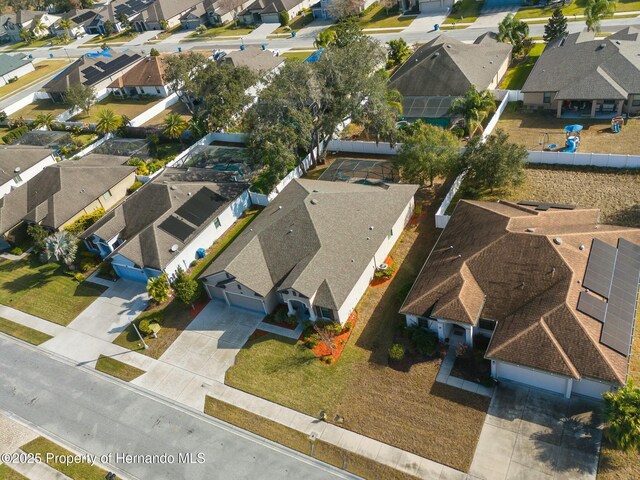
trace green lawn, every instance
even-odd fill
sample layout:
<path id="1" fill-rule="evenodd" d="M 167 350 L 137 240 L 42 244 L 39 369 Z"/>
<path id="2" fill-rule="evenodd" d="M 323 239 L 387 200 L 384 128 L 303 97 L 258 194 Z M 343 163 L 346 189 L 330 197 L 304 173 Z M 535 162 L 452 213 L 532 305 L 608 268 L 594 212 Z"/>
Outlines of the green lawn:
<path id="1" fill-rule="evenodd" d="M 523 59 L 519 61 L 514 61 L 507 72 L 499 88 L 505 89 L 518 90 L 522 88 L 532 69 L 546 46 L 546 44 L 537 43 L 532 46 L 528 55 Z"/>
<path id="2" fill-rule="evenodd" d="M 41 457 L 48 465 L 54 469 L 75 480 L 104 480 L 108 472 L 97 466 L 86 463 L 61 463 L 52 461 L 46 462 L 47 452 L 59 456 L 71 456 L 75 455 L 74 453 L 43 437 L 39 437 L 21 447 L 24 452 L 34 454 L 39 453 Z"/>
<path id="3" fill-rule="evenodd" d="M 96 370 L 106 373 L 112 376 L 123 380 L 129 382 L 145 373 L 144 371 L 108 356 L 100 355 L 95 366 Z"/>
<path id="4" fill-rule="evenodd" d="M 78 283 L 64 267 L 56 263 L 43 264 L 32 254 L 26 258 L 18 261 L 7 261 L 0 264 L 0 303 L 23 311 L 61 325 L 66 325 L 94 301 L 106 288 L 86 282 Z"/>
<path id="5" fill-rule="evenodd" d="M 540 7 L 532 8 L 524 7 L 519 10 L 516 15 L 516 18 L 525 19 L 531 18 L 550 17 L 555 9 L 555 6 L 550 8 L 546 7 Z M 582 16 L 588 0 L 575 0 L 569 5 L 562 8 L 564 15 L 568 17 L 572 17 L 575 15 Z M 616 12 L 640 11 L 640 0 L 619 0 L 616 5 Z"/>
<path id="6" fill-rule="evenodd" d="M 393 480 L 408 480 L 418 478 L 390 467 L 321 440 L 316 440 L 312 447 L 308 435 L 235 406 L 208 396 L 205 399 L 204 413 L 217 418 L 268 439 L 332 465 L 350 472 L 363 478 Z"/>
<path id="7" fill-rule="evenodd" d="M 156 338 L 144 337 L 149 348 L 144 349 L 137 334 L 132 326 L 128 326 L 112 343 L 131 350 L 135 350 L 154 358 L 159 358 L 178 337 L 193 319 L 191 309 L 175 299 L 165 305 L 148 310 L 140 314 L 135 320 L 136 326 L 145 318 L 159 323 L 162 327 Z M 193 278 L 197 278 L 228 246 L 250 223 L 261 210 L 253 209 L 247 211 L 229 230 L 210 247 L 205 258 L 201 260 L 193 267 L 189 269 L 188 274 Z"/>
<path id="8" fill-rule="evenodd" d="M 27 342 L 33 345 L 38 345 L 52 338 L 52 336 L 1 317 L 0 318 L 0 331 L 14 337 Z"/>
<path id="9" fill-rule="evenodd" d="M 400 16 L 398 8 L 394 7 L 389 9 L 389 13 L 387 16 L 387 10 L 382 6 L 374 4 L 365 11 L 363 16 L 356 19 L 362 29 L 398 28 L 406 28 L 412 23 L 415 18 L 414 16 L 410 16 L 404 17 Z"/>
<path id="10" fill-rule="evenodd" d="M 287 59 L 297 59 L 301 61 L 303 61 L 313 54 L 313 52 L 287 52 L 280 55 L 284 57 Z"/>
<path id="11" fill-rule="evenodd" d="M 92 123 L 97 122 L 97 115 L 101 109 L 110 109 L 120 115 L 126 115 L 130 120 L 147 110 L 156 103 L 162 100 L 160 97 L 150 96 L 142 98 L 120 98 L 110 95 L 92 106 L 88 114 L 82 113 L 72 118 L 71 121 L 80 121 L 88 123 Z"/>
<path id="12" fill-rule="evenodd" d="M 34 40 L 29 44 L 27 44 L 23 41 L 12 44 L 6 47 L 4 51 L 12 51 L 22 49 L 33 49 L 42 47 L 46 46 L 50 43 L 54 45 L 60 43 L 58 39 L 53 37 L 47 37 Z"/>
<path id="13" fill-rule="evenodd" d="M 123 43 L 131 41 L 139 35 L 139 32 L 132 30 L 129 30 L 118 33 L 112 34 L 111 36 L 105 37 L 99 35 L 85 43 L 88 44 L 96 44 L 100 45 L 104 43 L 110 44 L 111 43 Z"/>
<path id="14" fill-rule="evenodd" d="M 313 14 L 311 13 L 305 15 L 299 15 L 290 20 L 288 26 L 280 26 L 272 33 L 277 34 L 289 33 L 292 31 L 297 31 L 310 23 L 314 20 Z M 286 28 L 290 28 L 287 30 Z"/>
<path id="15" fill-rule="evenodd" d="M 443 24 L 462 23 L 471 23 L 475 22 L 480 14 L 484 1 L 470 0 L 462 0 L 462 6 L 454 13 L 449 14 Z"/>
<path id="16" fill-rule="evenodd" d="M 188 41 L 200 40 L 220 36 L 245 36 L 252 32 L 254 29 L 240 24 L 236 28 L 235 23 L 231 22 L 221 26 L 208 28 L 201 36 L 195 32 L 191 34 L 187 37 Z"/>
<path id="17" fill-rule="evenodd" d="M 69 63 L 65 60 L 46 60 L 33 65 L 35 70 L 21 77 L 16 81 L 0 87 L 0 98 L 10 95 L 21 89 L 25 88 L 30 84 L 42 80 L 57 71 L 60 70 Z"/>
<path id="18" fill-rule="evenodd" d="M 0 464 L 0 478 L 4 480 L 29 480 L 28 478 L 22 475 L 11 468 L 5 464 Z"/>

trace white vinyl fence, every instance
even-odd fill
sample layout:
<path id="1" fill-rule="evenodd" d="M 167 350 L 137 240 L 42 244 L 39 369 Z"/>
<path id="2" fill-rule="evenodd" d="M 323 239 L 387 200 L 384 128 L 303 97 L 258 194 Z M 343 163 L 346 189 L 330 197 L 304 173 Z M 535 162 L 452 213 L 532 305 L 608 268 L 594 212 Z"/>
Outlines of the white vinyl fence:
<path id="1" fill-rule="evenodd" d="M 538 164 L 557 164 L 562 165 L 585 166 L 616 168 L 640 168 L 640 155 L 599 154 L 593 153 L 574 153 L 555 151 L 529 151 L 528 162 Z"/>
<path id="2" fill-rule="evenodd" d="M 328 151 L 331 152 L 357 153 L 364 154 L 387 155 L 397 155 L 402 144 L 397 144 L 392 147 L 389 143 L 377 142 L 354 141 L 342 140 L 331 140 L 328 145 Z"/>
<path id="3" fill-rule="evenodd" d="M 179 97 L 176 93 L 172 93 L 172 94 L 161 100 L 148 109 L 137 116 L 131 120 L 131 127 L 137 127 L 141 126 L 148 121 L 152 119 L 163 111 L 167 108 L 175 104 L 179 101 Z"/>
<path id="4" fill-rule="evenodd" d="M 71 118 L 82 112 L 77 108 L 73 110 L 70 109 L 63 112 L 57 116 L 55 120 L 58 122 L 65 123 Z M 106 88 L 96 93 L 96 103 L 107 97 L 109 93 Z M 81 122 L 72 122 L 77 123 L 81 124 Z"/>
<path id="5" fill-rule="evenodd" d="M 9 116 L 24 108 L 28 105 L 38 100 L 42 100 L 49 99 L 49 95 L 44 92 L 37 91 L 27 95 L 21 98 L 15 102 L 9 105 L 3 110 L 6 115 Z"/>

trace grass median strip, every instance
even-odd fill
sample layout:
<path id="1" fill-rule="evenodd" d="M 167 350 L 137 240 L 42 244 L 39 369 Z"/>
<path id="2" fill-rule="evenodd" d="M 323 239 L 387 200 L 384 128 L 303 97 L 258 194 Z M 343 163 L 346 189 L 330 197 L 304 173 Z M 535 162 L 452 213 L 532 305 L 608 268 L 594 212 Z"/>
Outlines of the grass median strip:
<path id="1" fill-rule="evenodd" d="M 39 437 L 21 447 L 24 452 L 35 454 L 40 454 L 42 461 L 46 463 L 54 469 L 75 480 L 104 480 L 108 472 L 101 468 L 85 461 L 81 462 L 69 461 L 68 459 L 80 457 L 74 453 L 43 437 Z"/>
<path id="2" fill-rule="evenodd" d="M 96 363 L 96 370 L 100 371 L 107 374 L 125 381 L 129 382 L 145 373 L 145 371 L 110 357 L 104 355 L 100 355 Z"/>
<path id="3" fill-rule="evenodd" d="M 4 480 L 29 480 L 28 478 L 17 472 L 5 464 L 0 464 L 0 478 Z"/>
<path id="4" fill-rule="evenodd" d="M 382 478 L 390 480 L 410 480 L 418 478 L 388 466 L 321 440 L 317 440 L 312 444 L 306 434 L 214 398 L 206 396 L 204 412 L 209 415 L 270 440 L 334 466 L 342 469 L 364 478 Z"/>
<path id="5" fill-rule="evenodd" d="M 37 346 L 54 337 L 39 331 L 4 318 L 0 317 L 0 331 L 16 338 Z"/>

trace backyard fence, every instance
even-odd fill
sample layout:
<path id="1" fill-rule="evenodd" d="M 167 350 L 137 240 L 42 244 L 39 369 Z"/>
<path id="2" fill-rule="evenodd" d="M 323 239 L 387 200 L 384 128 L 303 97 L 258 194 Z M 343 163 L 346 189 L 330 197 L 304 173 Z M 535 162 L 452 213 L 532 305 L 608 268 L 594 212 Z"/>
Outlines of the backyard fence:
<path id="1" fill-rule="evenodd" d="M 515 102 L 524 100 L 524 94 L 519 90 L 503 90 L 497 89 L 492 92 L 497 100 L 503 100 L 505 96 L 508 98 L 508 102 Z"/>
<path id="2" fill-rule="evenodd" d="M 161 113 L 167 108 L 175 104 L 179 101 L 179 97 L 175 92 L 155 104 L 150 108 L 140 114 L 131 120 L 130 123 L 132 127 L 137 127 L 141 126 L 148 121 L 152 119 Z"/>
<path id="3" fill-rule="evenodd" d="M 74 156 L 74 158 L 79 158 L 89 154 L 95 149 L 110 139 L 114 136 L 112 133 L 108 133 L 101 138 L 95 141 L 78 152 Z"/>
<path id="4" fill-rule="evenodd" d="M 355 153 L 364 154 L 387 155 L 397 155 L 402 144 L 397 144 L 392 147 L 389 143 L 377 142 L 339 140 L 330 140 L 328 146 L 328 151 L 333 152 Z"/>
<path id="5" fill-rule="evenodd" d="M 55 120 L 62 123 L 67 122 L 71 118 L 82 112 L 77 108 L 72 110 L 70 109 L 63 112 L 57 116 Z M 106 88 L 96 93 L 96 103 L 107 97 L 110 94 Z M 79 122 L 72 122 L 75 123 L 81 123 Z"/>
<path id="6" fill-rule="evenodd" d="M 601 154 L 593 153 L 582 153 L 574 152 L 574 153 L 555 151 L 529 151 L 528 162 L 538 164 L 552 164 L 576 166 L 588 166 L 614 168 L 640 168 L 640 155 Z"/>
<path id="7" fill-rule="evenodd" d="M 507 93 L 502 99 L 494 114 L 482 133 L 482 141 L 484 142 L 486 139 L 493 131 L 496 127 L 499 121 L 502 114 L 510 101 Z"/>
<path id="8" fill-rule="evenodd" d="M 21 98 L 15 102 L 9 105 L 3 110 L 6 115 L 9 116 L 24 108 L 28 105 L 38 100 L 50 99 L 47 93 L 37 91 L 27 95 Z"/>

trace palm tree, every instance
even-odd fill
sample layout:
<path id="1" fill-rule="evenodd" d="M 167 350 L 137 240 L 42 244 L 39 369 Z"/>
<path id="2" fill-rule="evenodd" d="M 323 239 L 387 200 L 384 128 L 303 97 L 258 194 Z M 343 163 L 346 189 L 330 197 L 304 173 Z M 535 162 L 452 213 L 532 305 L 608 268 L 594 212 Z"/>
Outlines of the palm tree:
<path id="1" fill-rule="evenodd" d="M 48 262 L 55 261 L 59 261 L 70 267 L 74 262 L 77 250 L 77 246 L 76 239 L 69 233 L 65 231 L 57 232 L 51 235 L 44 240 L 44 256 Z"/>
<path id="2" fill-rule="evenodd" d="M 386 93 L 386 101 L 387 105 L 394 109 L 400 116 L 403 112 L 402 99 L 403 99 L 402 94 L 397 90 L 388 89 Z"/>
<path id="3" fill-rule="evenodd" d="M 527 23 L 521 20 L 515 18 L 513 14 L 508 14 L 499 25 L 499 32 L 496 39 L 500 42 L 504 42 L 507 41 L 512 44 L 514 53 L 520 53 L 524 45 L 524 42 L 529 33 L 529 27 Z"/>
<path id="4" fill-rule="evenodd" d="M 468 135 L 472 137 L 477 129 L 483 130 L 482 122 L 492 113 L 496 110 L 495 100 L 492 94 L 488 90 L 478 91 L 473 84 L 466 93 L 464 97 L 457 97 L 453 102 L 448 113 L 453 113 L 462 115 L 465 120 L 465 127 Z"/>
<path id="5" fill-rule="evenodd" d="M 586 25 L 589 31 L 593 31 L 597 33 L 601 32 L 601 27 L 600 23 L 602 19 L 613 14 L 616 9 L 616 0 L 589 0 L 584 12 L 586 17 Z"/>
<path id="6" fill-rule="evenodd" d="M 122 127 L 122 116 L 115 114 L 111 109 L 102 109 L 98 112 L 97 117 L 98 121 L 96 125 L 96 132 L 104 134 L 111 133 L 116 131 Z"/>
<path id="7" fill-rule="evenodd" d="M 34 20 L 32 29 L 33 33 L 37 36 L 39 36 L 41 31 L 47 29 L 40 18 Z"/>
<path id="8" fill-rule="evenodd" d="M 26 45 L 32 44 L 31 43 L 33 39 L 33 33 L 25 28 L 21 28 L 19 35 Z"/>
<path id="9" fill-rule="evenodd" d="M 53 114 L 49 113 L 41 113 L 36 116 L 32 125 L 36 128 L 44 127 L 48 130 L 50 130 L 55 120 Z"/>
<path id="10" fill-rule="evenodd" d="M 64 18 L 60 20 L 59 25 L 60 28 L 64 29 L 66 34 L 70 37 L 71 37 L 71 31 L 70 31 L 73 25 L 73 23 L 70 19 L 66 18 Z"/>
<path id="11" fill-rule="evenodd" d="M 188 127 L 188 123 L 178 114 L 174 113 L 169 113 L 165 118 L 164 123 L 163 134 L 172 140 L 179 139 Z"/>

